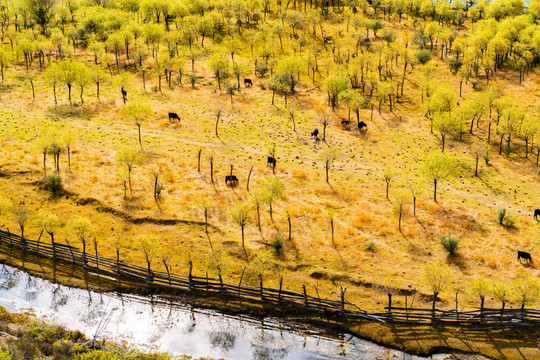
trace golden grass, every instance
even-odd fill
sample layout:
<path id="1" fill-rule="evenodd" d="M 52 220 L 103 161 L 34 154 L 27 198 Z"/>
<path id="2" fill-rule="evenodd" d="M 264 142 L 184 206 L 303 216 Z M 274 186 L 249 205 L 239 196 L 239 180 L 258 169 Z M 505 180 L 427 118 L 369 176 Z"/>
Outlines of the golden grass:
<path id="1" fill-rule="evenodd" d="M 316 283 L 322 296 L 337 298 L 340 286 L 347 286 L 347 299 L 366 309 L 380 311 L 386 295 L 360 282 L 381 283 L 393 278 L 399 288 L 407 289 L 410 284 L 424 293 L 428 293 L 419 280 L 422 264 L 447 258 L 439 243 L 439 235 L 451 233 L 462 239 L 458 255 L 463 266 L 453 266 L 455 278 L 442 295 L 442 307 L 451 307 L 454 291 L 463 289 L 471 278 L 478 275 L 495 281 L 510 281 L 525 272 L 537 273 L 535 266 L 525 267 L 515 261 L 517 249 L 531 252 L 534 259 L 540 259 L 539 225 L 531 219 L 531 212 L 540 196 L 540 187 L 532 160 L 522 160 L 523 148 L 518 146 L 518 155 L 499 156 L 493 143 L 490 165 L 480 164 L 480 178 L 472 176 L 473 159 L 469 152 L 480 140 L 465 133 L 463 142 L 451 138 L 447 149 L 470 167 L 458 177 L 442 181 L 438 193 L 439 204 L 432 201 L 432 184 L 427 182 L 417 202 L 417 215 L 413 216 L 410 203 L 399 231 L 393 205 L 386 199 L 383 175 L 385 168 L 396 168 L 400 175 L 390 185 L 391 196 L 403 188 L 407 175 L 419 177 L 419 163 L 426 153 L 440 148 L 439 142 L 429 131 L 429 124 L 422 114 L 417 83 L 421 77 L 419 67 L 414 67 L 406 83 L 406 96 L 392 115 L 385 106 L 380 116 L 375 109 L 373 123 L 367 109 L 360 116 L 369 123 L 366 135 L 343 130 L 338 123 L 329 125 L 326 142 L 339 150 L 340 155 L 330 168 L 330 185 L 325 183 L 324 166 L 321 154 L 328 145 L 310 139 L 310 131 L 320 126 L 314 109 L 324 103 L 326 95 L 322 90 L 304 91 L 311 86 L 300 86 L 294 100 L 302 105 L 298 117 L 296 134 L 283 109 L 283 98 L 276 96 L 276 108 L 270 105 L 271 93 L 255 86 L 234 96 L 234 105 L 210 83 L 204 85 L 164 88 L 162 93 L 144 93 L 139 83 L 131 85 L 130 101 L 146 98 L 152 105 L 156 115 L 141 127 L 145 158 L 132 172 L 133 193 L 126 204 L 123 199 L 122 170 L 116 162 L 116 151 L 121 145 L 138 146 L 136 126 L 120 117 L 121 102 L 118 89 L 111 85 L 104 87 L 100 105 L 88 91 L 84 105 L 67 105 L 65 90 L 59 89 L 60 106 L 54 108 L 51 91 L 45 84 L 37 82 L 37 100 L 33 104 L 26 85 L 7 78 L 12 90 L 3 93 L 0 108 L 0 169 L 5 176 L 0 177 L 0 194 L 16 203 L 23 201 L 34 215 L 39 210 L 55 212 L 65 223 L 71 216 L 84 215 L 99 225 L 100 254 L 113 257 L 115 249 L 104 240 L 114 234 L 126 239 L 125 260 L 142 263 L 143 257 L 131 240 L 138 233 L 152 233 L 158 236 L 163 251 L 174 253 L 174 272 L 187 274 L 187 259 L 193 260 L 196 274 L 204 274 L 210 250 L 203 226 L 181 221 L 177 225 L 135 224 L 129 219 L 158 218 L 201 222 L 203 218 L 196 205 L 203 196 L 211 198 L 215 205 L 210 213 L 210 237 L 215 249 L 223 251 L 230 259 L 223 273 L 226 279 L 237 281 L 246 263 L 240 244 L 240 228 L 231 221 L 228 211 L 232 204 L 241 201 L 248 203 L 251 198 L 245 187 L 249 170 L 253 166 L 250 183 L 251 191 L 273 172 L 266 165 L 267 148 L 276 144 L 278 162 L 276 174 L 285 185 L 285 197 L 275 202 L 273 223 L 266 205 L 261 208 L 262 235 L 257 229 L 255 213 L 246 230 L 246 245 L 252 256 L 268 248 L 276 236 L 287 238 L 289 229 L 283 211 L 288 208 L 292 215 L 292 242 L 285 241 L 284 254 L 273 259 L 288 288 L 298 290 L 306 283 L 310 293 Z M 50 128 L 72 131 L 77 139 L 73 146 L 71 171 L 67 169 L 66 153 L 61 156 L 61 172 L 69 197 L 52 198 L 35 184 L 42 178 L 42 159 L 35 142 Z M 537 100 L 538 69 L 519 87 L 514 73 L 496 75 L 496 83 L 509 95 L 529 108 Z M 440 60 L 434 59 L 438 71 L 436 81 L 458 89 L 459 83 Z M 496 211 L 504 206 L 516 220 L 516 229 L 505 229 L 495 223 Z M 152 197 L 152 175 L 155 171 L 164 186 L 163 201 L 157 206 Z M 335 229 L 336 247 L 332 247 L 327 208 L 337 208 Z M 240 180 L 239 188 L 231 189 L 223 183 L 231 164 Z M 225 112 L 219 126 L 220 141 L 214 134 L 215 119 L 213 113 L 220 104 Z M 267 271 L 264 282 L 270 286 L 278 286 L 278 272 Z M 168 111 L 176 111 L 181 117 L 180 124 L 170 124 L 165 116 Z M 2 216 L 1 226 L 16 230 L 14 219 Z M 365 244 L 372 239 L 379 246 L 376 254 L 365 251 Z M 197 61 L 197 72 L 209 79 L 210 75 L 203 62 Z M 57 239 L 75 238 L 65 227 L 58 231 Z M 476 299 L 467 298 L 462 291 L 460 304 L 476 306 Z M 40 231 L 34 223 L 27 230 L 27 235 L 36 239 Z M 77 200 L 95 198 L 100 204 L 77 205 Z M 209 158 L 214 160 L 214 185 L 210 183 Z M 485 119 L 475 134 L 481 139 L 485 138 Z M 202 148 L 201 173 L 197 172 L 197 151 Z M 345 108 L 336 109 L 335 119 L 347 117 Z M 463 97 L 471 96 L 473 90 L 465 84 Z M 309 275 L 315 272 L 327 274 L 318 280 Z M 48 159 L 48 173 L 52 172 L 52 161 Z M 116 215 L 99 208 L 115 209 Z M 157 258 L 153 266 L 161 267 Z M 499 305 L 489 300 L 489 306 Z"/>

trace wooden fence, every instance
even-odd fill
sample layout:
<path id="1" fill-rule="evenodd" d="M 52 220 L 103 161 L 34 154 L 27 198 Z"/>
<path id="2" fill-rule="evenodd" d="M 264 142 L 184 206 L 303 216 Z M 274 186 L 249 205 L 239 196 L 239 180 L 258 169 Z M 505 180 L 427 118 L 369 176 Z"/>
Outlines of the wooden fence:
<path id="1" fill-rule="evenodd" d="M 343 289 L 339 301 L 308 295 L 305 286 L 302 286 L 303 291 L 299 293 L 283 289 L 281 281 L 279 289 L 263 287 L 262 280 L 259 287 L 238 284 L 225 281 L 220 277 L 216 278 L 193 276 L 191 266 L 187 277 L 154 270 L 149 271 L 148 268 L 112 259 L 81 252 L 78 248 L 58 243 L 53 244 L 40 242 L 41 236 L 36 240 L 27 239 L 8 231 L 0 230 L 0 246 L 6 246 L 76 265 L 88 272 L 100 273 L 115 278 L 129 278 L 140 282 L 148 287 L 173 290 L 206 292 L 245 299 L 250 301 L 271 303 L 296 307 L 312 311 L 324 312 L 327 317 L 358 319 L 382 322 L 414 324 L 432 324 L 436 323 L 449 324 L 479 328 L 504 328 L 518 326 L 540 325 L 540 310 L 530 309 L 480 309 L 465 311 L 405 307 L 386 307 L 383 313 L 368 313 L 345 299 Z"/>

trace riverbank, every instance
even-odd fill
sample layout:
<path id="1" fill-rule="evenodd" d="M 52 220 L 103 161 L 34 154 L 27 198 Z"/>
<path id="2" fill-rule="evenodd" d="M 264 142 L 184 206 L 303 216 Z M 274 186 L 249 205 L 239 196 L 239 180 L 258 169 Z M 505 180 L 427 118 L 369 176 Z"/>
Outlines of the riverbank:
<path id="1" fill-rule="evenodd" d="M 350 333 L 385 346 L 424 356 L 443 352 L 478 353 L 494 359 L 502 358 L 509 359 L 518 358 L 520 353 L 527 354 L 526 358 L 538 358 L 538 350 L 534 341 L 540 333 L 530 328 L 524 329 L 481 331 L 445 326 L 422 326 L 387 324 L 380 324 L 371 322 L 346 319 L 327 319 L 321 314 L 296 308 L 242 300 L 231 297 L 211 296 L 194 293 L 177 292 L 162 295 L 199 308 L 217 309 L 225 314 L 246 314 L 262 318 L 272 316 L 315 325 L 333 331 Z M 61 262 L 54 262 L 43 257 L 27 254 L 22 259 L 14 255 L 9 247 L 3 246 L 0 259 L 6 263 L 43 278 L 69 286 L 102 292 L 113 291 L 129 292 L 135 294 L 147 294 L 152 291 L 144 284 L 124 279 L 117 280 L 103 275 L 88 273 L 76 266 Z"/>
<path id="2" fill-rule="evenodd" d="M 67 329 L 52 322 L 40 319 L 32 315 L 20 313 L 11 313 L 4 307 L 0 306 L 0 359 L 41 359 L 46 358 L 70 360 L 116 359 L 135 360 L 187 360 L 193 358 L 185 355 L 179 356 L 174 356 L 167 353 L 157 352 L 147 352 L 139 350 L 127 345 L 121 345 L 109 342 L 100 342 L 93 346 L 88 345 L 90 340 L 80 331 Z M 203 360 L 211 360 L 209 357 Z"/>

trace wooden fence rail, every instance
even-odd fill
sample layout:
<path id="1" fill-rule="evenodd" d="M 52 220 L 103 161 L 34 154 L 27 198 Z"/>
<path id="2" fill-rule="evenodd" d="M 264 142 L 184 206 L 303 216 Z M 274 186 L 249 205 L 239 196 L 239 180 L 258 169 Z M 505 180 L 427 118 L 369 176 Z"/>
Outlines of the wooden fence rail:
<path id="1" fill-rule="evenodd" d="M 413 324 L 422 324 L 441 323 L 500 328 L 518 326 L 540 325 L 540 309 L 492 309 L 488 308 L 464 311 L 423 308 L 386 307 L 384 313 L 368 313 L 352 303 L 345 300 L 343 292 L 340 300 L 334 300 L 317 297 L 308 294 L 304 285 L 302 294 L 284 289 L 280 285 L 279 289 L 260 286 L 253 286 L 231 283 L 219 278 L 193 276 L 191 269 L 188 277 L 155 270 L 150 270 L 146 267 L 129 263 L 119 260 L 102 257 L 88 252 L 83 253 L 76 247 L 64 244 L 40 242 L 41 236 L 36 240 L 24 238 L 8 231 L 0 230 L 0 246 L 8 246 L 17 250 L 30 252 L 76 265 L 88 272 L 101 273 L 116 278 L 128 278 L 136 280 L 149 287 L 188 291 L 199 291 L 236 297 L 248 300 L 288 305 L 314 311 L 324 312 L 329 317 L 347 317 L 374 321 Z"/>

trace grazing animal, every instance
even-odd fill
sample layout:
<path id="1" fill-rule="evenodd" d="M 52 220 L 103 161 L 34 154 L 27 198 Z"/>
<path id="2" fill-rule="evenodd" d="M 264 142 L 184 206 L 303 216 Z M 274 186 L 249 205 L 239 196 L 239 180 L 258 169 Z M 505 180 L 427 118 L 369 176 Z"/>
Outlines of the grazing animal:
<path id="1" fill-rule="evenodd" d="M 534 212 L 534 219 L 538 221 L 538 217 L 540 216 L 540 209 L 535 209 Z"/>
<path id="2" fill-rule="evenodd" d="M 319 130 L 316 128 L 311 134 L 311 136 L 316 138 L 317 140 L 318 138 Z"/>
<path id="3" fill-rule="evenodd" d="M 370 44 L 371 42 L 370 38 L 367 37 L 362 39 L 362 43 L 366 44 Z"/>
<path id="4" fill-rule="evenodd" d="M 267 165 L 270 166 L 275 167 L 276 165 L 276 159 L 273 157 L 272 156 L 268 156 L 267 159 Z"/>
<path id="5" fill-rule="evenodd" d="M 365 127 L 365 130 L 367 130 L 367 124 L 363 121 L 361 121 L 358 125 L 358 127 L 359 131 L 363 131 Z"/>
<path id="6" fill-rule="evenodd" d="M 346 128 L 348 128 L 349 124 L 350 124 L 350 120 L 342 119 L 341 124 L 343 126 Z"/>
<path id="7" fill-rule="evenodd" d="M 238 180 L 237 176 L 233 175 L 227 175 L 225 178 L 225 183 L 232 187 L 236 187 L 238 184 Z"/>
<path id="8" fill-rule="evenodd" d="M 122 96 L 123 98 L 123 102 L 125 106 L 127 99 L 127 93 L 124 89 L 122 85 L 121 90 Z"/>
<path id="9" fill-rule="evenodd" d="M 244 81 L 244 86 L 247 87 L 251 87 L 253 84 L 252 80 L 248 78 L 245 78 Z"/>
<path id="10" fill-rule="evenodd" d="M 333 42 L 333 37 L 331 36 L 325 36 L 323 40 L 324 40 L 324 43 L 329 43 Z"/>
<path id="11" fill-rule="evenodd" d="M 169 121 L 172 122 L 175 120 L 178 120 L 180 123 L 180 118 L 177 113 L 171 112 L 169 112 L 168 115 Z"/>
<path id="12" fill-rule="evenodd" d="M 260 14 L 258 13 L 253 13 L 252 17 L 253 21 L 255 21 L 257 24 L 260 19 Z"/>
<path id="13" fill-rule="evenodd" d="M 532 258 L 530 254 L 530 253 L 522 251 L 518 251 L 518 261 L 521 262 L 521 258 L 522 259 L 528 262 L 532 262 Z"/>

